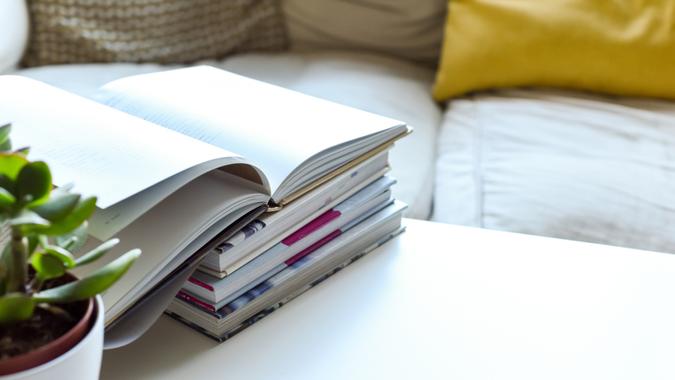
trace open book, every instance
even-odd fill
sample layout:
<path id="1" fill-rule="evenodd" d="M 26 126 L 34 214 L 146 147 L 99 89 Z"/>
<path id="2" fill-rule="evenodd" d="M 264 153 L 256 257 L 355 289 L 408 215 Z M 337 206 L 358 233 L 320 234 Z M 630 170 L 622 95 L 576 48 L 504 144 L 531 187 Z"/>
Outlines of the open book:
<path id="1" fill-rule="evenodd" d="M 56 187 L 73 183 L 78 193 L 98 195 L 98 208 L 90 224 L 91 244 L 116 236 L 123 242 L 97 266 L 104 264 L 130 248 L 141 247 L 143 254 L 122 280 L 104 295 L 107 325 L 112 323 L 215 238 L 228 238 L 222 232 L 247 216 L 250 220 L 264 210 L 274 211 L 388 149 L 394 141 L 410 131 L 404 123 L 308 96 L 209 67 L 204 66 L 125 78 L 105 85 L 97 95 L 106 105 L 82 98 L 31 79 L 17 76 L 0 76 L 0 123 L 12 122 L 14 146 L 30 146 L 32 160 L 44 160 L 51 166 Z"/>

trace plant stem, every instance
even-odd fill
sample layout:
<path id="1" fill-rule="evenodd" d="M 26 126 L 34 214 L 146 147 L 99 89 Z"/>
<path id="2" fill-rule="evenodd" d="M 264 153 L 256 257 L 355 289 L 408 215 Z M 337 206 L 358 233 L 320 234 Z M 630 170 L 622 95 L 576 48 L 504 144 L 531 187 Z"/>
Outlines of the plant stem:
<path id="1" fill-rule="evenodd" d="M 27 293 L 31 294 L 39 292 L 42 288 L 44 282 L 45 281 L 41 280 L 36 274 L 31 281 L 28 286 Z"/>
<path id="2" fill-rule="evenodd" d="M 26 291 L 25 286 L 28 274 L 27 271 L 27 249 L 25 240 L 18 228 L 12 228 L 11 253 L 11 269 L 9 272 L 9 277 L 7 289 L 8 292 L 18 292 L 25 293 Z"/>

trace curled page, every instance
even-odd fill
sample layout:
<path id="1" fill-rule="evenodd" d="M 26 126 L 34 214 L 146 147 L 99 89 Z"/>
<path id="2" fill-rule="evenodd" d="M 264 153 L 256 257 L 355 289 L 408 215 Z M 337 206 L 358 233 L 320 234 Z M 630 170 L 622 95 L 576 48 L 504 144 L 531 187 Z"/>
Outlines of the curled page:
<path id="1" fill-rule="evenodd" d="M 102 240 L 110 237 L 179 188 L 203 174 L 220 167 L 247 162 L 243 158 L 233 153 L 106 106 L 28 78 L 16 76 L 0 76 L 0 115 L 13 125 L 12 140 L 15 147 L 27 146 L 31 148 L 30 159 L 47 161 L 52 171 L 54 185 L 61 186 L 71 183 L 75 185 L 74 191 L 87 195 L 97 195 L 99 209 L 91 224 L 90 234 Z M 122 202 L 135 196 L 134 208 L 119 206 Z M 267 186 L 265 176 L 258 170 L 261 184 Z"/>

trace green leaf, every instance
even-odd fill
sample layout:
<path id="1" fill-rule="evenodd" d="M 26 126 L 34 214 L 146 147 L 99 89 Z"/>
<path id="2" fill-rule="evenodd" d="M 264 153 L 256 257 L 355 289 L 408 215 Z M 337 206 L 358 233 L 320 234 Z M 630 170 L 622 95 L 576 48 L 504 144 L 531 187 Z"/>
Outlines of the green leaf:
<path id="1" fill-rule="evenodd" d="M 65 274 L 67 268 L 63 262 L 58 257 L 42 252 L 38 252 L 31 256 L 31 265 L 35 270 L 39 279 L 46 280 L 57 278 Z"/>
<path id="2" fill-rule="evenodd" d="M 6 124 L 1 126 L 0 127 L 0 143 L 2 143 L 8 140 L 11 130 L 11 124 Z"/>
<path id="3" fill-rule="evenodd" d="M 20 154 L 8 152 L 0 152 L 0 174 L 7 176 L 11 180 L 15 180 L 20 171 L 28 162 L 27 158 Z"/>
<path id="4" fill-rule="evenodd" d="M 75 247 L 76 246 L 79 239 L 75 236 L 70 236 L 66 239 L 61 240 L 57 240 L 57 244 L 58 246 L 70 251 L 74 251 L 73 247 Z"/>
<path id="5" fill-rule="evenodd" d="M 21 147 L 23 148 L 19 148 L 15 150 L 14 149 L 14 153 L 16 153 L 24 156 L 24 157 L 28 156 L 28 155 L 30 151 L 30 147 Z"/>
<path id="6" fill-rule="evenodd" d="M 89 276 L 80 280 L 36 293 L 33 297 L 36 302 L 58 303 L 75 301 L 90 298 L 104 291 L 114 284 L 130 267 L 140 254 L 140 250 L 136 249 L 126 253 L 122 256 L 94 272 Z"/>
<path id="7" fill-rule="evenodd" d="M 50 226 L 49 221 L 43 218 L 36 213 L 28 210 L 23 210 L 18 216 L 10 220 L 10 225 L 14 226 L 27 225 L 46 227 Z"/>
<path id="8" fill-rule="evenodd" d="M 81 225 L 92 215 L 96 208 L 96 197 L 90 197 L 80 201 L 74 209 L 64 218 L 53 223 L 48 227 L 42 228 L 35 231 L 39 233 L 52 236 L 66 234 L 74 230 Z"/>
<path id="9" fill-rule="evenodd" d="M 27 251 L 28 255 L 32 254 L 35 250 L 37 248 L 39 241 L 39 239 L 37 235 L 32 234 L 31 236 L 27 236 L 28 242 Z"/>
<path id="10" fill-rule="evenodd" d="M 16 182 L 16 192 L 17 198 L 23 201 L 27 199 L 32 203 L 38 202 L 48 195 L 52 187 L 52 180 L 51 173 L 47 164 L 41 161 L 34 161 L 36 162 L 31 162 L 22 167 L 22 168 L 18 174 Z"/>
<path id="11" fill-rule="evenodd" d="M 72 254 L 67 250 L 63 248 L 58 246 L 51 245 L 44 247 L 44 252 L 49 255 L 54 257 L 61 261 L 68 269 L 75 267 L 75 260 Z"/>
<path id="12" fill-rule="evenodd" d="M 0 324 L 6 324 L 28 319 L 32 316 L 35 305 L 35 302 L 28 295 L 20 293 L 10 293 L 0 298 Z"/>
<path id="13" fill-rule="evenodd" d="M 9 137 L 11 130 L 11 124 L 7 124 L 5 125 L 0 126 L 0 150 L 3 151 L 7 151 L 11 150 L 11 142 L 9 138 Z"/>
<path id="14" fill-rule="evenodd" d="M 13 180 L 8 177 L 7 175 L 1 174 L 0 175 L 0 186 L 11 193 L 14 193 L 15 188 L 15 184 Z"/>
<path id="15" fill-rule="evenodd" d="M 75 262 L 76 267 L 90 263 L 98 259 L 119 243 L 119 239 L 115 238 L 107 241 L 78 258 Z"/>
<path id="16" fill-rule="evenodd" d="M 86 242 L 88 237 L 87 228 L 88 224 L 86 220 L 78 227 L 74 230 L 67 234 L 61 235 L 55 237 L 56 244 L 61 247 L 72 252 L 77 250 L 81 248 Z"/>
<path id="17" fill-rule="evenodd" d="M 16 199 L 9 191 L 4 188 L 0 187 L 0 208 L 8 208 L 13 205 L 16 200 Z"/>
<path id="18" fill-rule="evenodd" d="M 42 203 L 34 206 L 31 206 L 30 209 L 49 221 L 56 221 L 62 219 L 72 211 L 80 200 L 80 194 L 58 192 L 54 191 L 49 199 Z"/>

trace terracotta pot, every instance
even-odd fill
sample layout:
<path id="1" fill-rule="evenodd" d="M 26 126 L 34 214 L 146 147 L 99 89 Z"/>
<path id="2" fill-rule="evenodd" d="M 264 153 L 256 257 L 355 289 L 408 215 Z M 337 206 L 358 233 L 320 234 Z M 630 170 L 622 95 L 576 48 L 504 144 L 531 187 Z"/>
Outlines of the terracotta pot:
<path id="1" fill-rule="evenodd" d="M 95 303 L 92 297 L 88 302 L 85 313 L 76 325 L 60 337 L 49 343 L 39 348 L 24 354 L 0 361 L 0 375 L 6 375 L 15 373 L 36 367 L 60 356 L 76 345 L 90 331 L 94 318 Z"/>
<path id="2" fill-rule="evenodd" d="M 94 306 L 90 318 L 90 325 L 85 329 L 83 337 L 75 341 L 75 345 L 60 355 L 38 366 L 7 376 L 2 376 L 1 380 L 53 380 L 57 379 L 80 380 L 89 380 L 98 378 L 100 371 L 103 347 L 104 313 L 104 307 L 101 297 L 97 296 L 93 301 Z"/>

